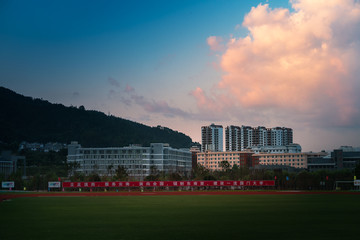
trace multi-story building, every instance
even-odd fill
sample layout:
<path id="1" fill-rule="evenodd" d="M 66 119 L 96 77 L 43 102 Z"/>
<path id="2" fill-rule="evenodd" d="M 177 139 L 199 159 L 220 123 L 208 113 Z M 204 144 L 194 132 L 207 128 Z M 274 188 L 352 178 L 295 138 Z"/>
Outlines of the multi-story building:
<path id="1" fill-rule="evenodd" d="M 255 146 L 251 147 L 251 150 L 255 153 L 300 153 L 302 149 L 300 145 L 298 144 L 288 144 L 290 145 L 280 146 Z"/>
<path id="2" fill-rule="evenodd" d="M 337 170 L 334 159 L 329 155 L 325 155 L 327 156 L 311 157 L 308 158 L 307 167 L 308 165 L 307 169 L 311 172 L 322 170 L 328 170 L 326 171 L 333 170 Z"/>
<path id="3" fill-rule="evenodd" d="M 270 139 L 270 144 L 268 145 L 275 146 L 279 146 L 283 145 L 284 140 L 283 137 L 283 129 L 279 127 L 275 127 L 270 130 L 270 134 L 271 138 Z"/>
<path id="4" fill-rule="evenodd" d="M 127 147 L 92 148 L 82 148 L 81 145 L 76 142 L 72 142 L 68 147 L 68 155 L 67 157 L 68 163 L 77 163 L 77 167 L 74 171 L 87 175 L 92 173 L 96 173 L 100 175 L 113 175 L 111 170 L 115 170 L 119 166 L 126 168 L 129 175 L 130 176 L 140 180 L 151 174 L 151 171 L 160 171 L 166 173 L 177 172 L 185 175 L 190 174 L 192 167 L 192 157 L 189 150 L 171 148 L 168 144 L 160 143 L 154 143 L 150 144 L 150 147 L 144 147 L 137 145 L 131 145 Z"/>
<path id="5" fill-rule="evenodd" d="M 240 150 L 242 150 L 242 151 L 249 148 L 253 143 L 253 128 L 249 126 L 241 126 L 240 137 L 240 141 L 241 145 Z"/>
<path id="6" fill-rule="evenodd" d="M 260 127 L 254 128 L 253 133 L 254 137 L 253 138 L 253 142 L 252 146 L 267 146 L 269 145 L 268 138 L 268 129 L 262 126 L 258 126 Z"/>
<path id="7" fill-rule="evenodd" d="M 293 133 L 291 128 L 279 127 L 271 128 L 267 128 L 260 126 L 255 128 L 248 126 L 240 126 L 242 127 L 234 126 L 228 126 L 225 130 L 225 135 L 226 151 L 243 151 L 254 147 L 265 146 L 284 146 L 289 145 L 293 143 Z"/>
<path id="8" fill-rule="evenodd" d="M 2 151 L 0 155 L 0 174 L 6 177 L 7 177 L 13 173 L 17 172 L 15 171 L 21 170 L 18 168 L 22 165 L 19 166 L 20 160 L 22 160 L 23 167 L 22 168 L 24 178 L 26 175 L 26 158 L 23 156 L 19 156 L 13 155 L 11 151 Z"/>
<path id="9" fill-rule="evenodd" d="M 48 152 L 53 151 L 58 152 L 63 149 L 65 149 L 67 148 L 67 144 L 63 143 L 53 142 L 49 142 L 45 144 L 41 143 L 35 143 L 37 142 L 31 143 L 24 141 L 20 143 L 19 147 L 19 151 L 24 150 L 39 151 L 44 152 Z"/>
<path id="10" fill-rule="evenodd" d="M 199 164 L 213 171 L 218 170 L 222 170 L 221 163 L 221 162 L 226 161 L 229 163 L 230 168 L 232 168 L 235 164 L 239 167 L 253 167 L 259 164 L 259 158 L 256 156 L 251 152 L 240 151 L 226 152 L 214 152 L 208 151 L 206 152 L 201 152 L 197 154 L 197 158 L 198 164 Z"/>
<path id="11" fill-rule="evenodd" d="M 338 149 L 334 149 L 329 155 L 317 157 L 309 158 L 308 163 L 308 169 L 311 171 L 324 170 L 328 170 L 351 169 L 355 169 L 358 164 L 360 164 L 360 148 L 356 148 L 349 146 L 343 146 Z"/>
<path id="12" fill-rule="evenodd" d="M 347 168 L 348 169 L 355 169 L 358 164 L 360 164 L 360 148 L 357 148 L 349 146 L 342 146 L 338 149 L 334 149 L 331 153 L 331 158 L 334 160 L 336 168 L 339 169 Z"/>
<path id="13" fill-rule="evenodd" d="M 297 168 L 302 168 L 306 169 L 308 166 L 308 158 L 310 158 L 326 156 L 327 154 L 323 152 L 319 152 L 321 153 L 263 153 L 255 154 L 253 155 L 259 158 L 259 164 L 262 165 L 283 165 L 292 167 Z"/>
<path id="14" fill-rule="evenodd" d="M 290 128 L 283 128 L 283 141 L 282 143 L 283 147 L 284 145 L 288 145 L 293 143 L 293 130 Z"/>
<path id="15" fill-rule="evenodd" d="M 240 151 L 241 149 L 241 140 L 240 142 L 241 131 L 240 127 L 230 125 L 232 126 L 227 126 L 225 130 L 225 139 L 226 151 Z"/>
<path id="16" fill-rule="evenodd" d="M 219 125 L 212 124 L 209 126 L 204 126 L 201 128 L 202 138 L 202 151 L 223 151 L 223 126 Z"/>
<path id="17" fill-rule="evenodd" d="M 201 152 L 200 151 L 200 147 L 198 146 L 192 146 L 190 149 L 190 151 L 192 155 L 192 167 L 193 169 L 196 168 L 197 164 L 197 153 Z"/>

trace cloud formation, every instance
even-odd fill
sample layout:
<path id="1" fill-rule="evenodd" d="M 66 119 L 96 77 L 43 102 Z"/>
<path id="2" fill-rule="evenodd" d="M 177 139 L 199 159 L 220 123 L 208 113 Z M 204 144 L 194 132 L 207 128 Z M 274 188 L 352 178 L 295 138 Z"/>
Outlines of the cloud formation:
<path id="1" fill-rule="evenodd" d="M 149 113 L 155 113 L 160 114 L 166 117 L 172 118 L 178 116 L 185 118 L 190 118 L 190 114 L 188 112 L 184 111 L 179 108 L 170 106 L 166 101 L 160 100 L 149 99 L 144 96 L 138 94 L 133 87 L 126 83 L 126 86 L 122 92 L 117 92 L 118 98 L 121 102 L 128 106 L 136 105 L 141 107 L 144 110 Z"/>
<path id="2" fill-rule="evenodd" d="M 293 11 L 282 8 L 271 9 L 268 4 L 260 4 L 252 9 L 245 17 L 242 25 L 249 30 L 248 35 L 242 38 L 230 38 L 225 45 L 219 60 L 220 67 L 224 73 L 211 98 L 199 87 L 192 92 L 200 109 L 211 109 L 218 111 L 229 112 L 229 108 L 237 108 L 246 111 L 257 111 L 271 110 L 274 116 L 282 116 L 286 113 L 299 120 L 312 124 L 332 126 L 359 126 L 360 120 L 360 82 L 359 78 L 360 74 L 358 60 L 360 56 L 360 1 L 346 0 L 329 0 L 325 1 L 291 0 Z M 211 36 L 206 40 L 211 50 L 218 52 L 221 48 L 221 37 Z"/>
<path id="3" fill-rule="evenodd" d="M 224 50 L 223 39 L 220 37 L 215 36 L 211 36 L 207 38 L 207 42 L 210 47 L 212 51 L 220 51 Z"/>
<path id="4" fill-rule="evenodd" d="M 110 77 L 108 77 L 108 83 L 112 86 L 119 88 L 120 87 L 120 83 L 114 78 Z"/>

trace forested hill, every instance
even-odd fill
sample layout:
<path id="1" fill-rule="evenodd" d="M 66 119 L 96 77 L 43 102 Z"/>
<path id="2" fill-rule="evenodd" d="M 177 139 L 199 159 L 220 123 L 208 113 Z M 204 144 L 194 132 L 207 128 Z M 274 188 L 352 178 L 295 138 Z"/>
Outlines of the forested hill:
<path id="1" fill-rule="evenodd" d="M 141 144 L 145 146 L 155 142 L 168 143 L 175 148 L 191 147 L 192 142 L 191 138 L 182 133 L 167 128 L 151 127 L 124 119 L 112 116 L 108 116 L 101 112 L 85 110 L 85 107 L 67 107 L 61 104 L 53 104 L 47 101 L 23 96 L 3 87 L 0 87 L 0 141 L 7 143 L 11 143 L 23 141 L 34 142 L 57 142 L 68 143 L 75 140 L 85 147 L 111 147 L 126 146 L 130 144 Z"/>

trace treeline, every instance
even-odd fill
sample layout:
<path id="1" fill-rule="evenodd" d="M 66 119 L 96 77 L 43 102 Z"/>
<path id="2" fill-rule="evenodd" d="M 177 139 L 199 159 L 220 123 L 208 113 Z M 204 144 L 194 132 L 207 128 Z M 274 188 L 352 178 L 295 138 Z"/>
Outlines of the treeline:
<path id="1" fill-rule="evenodd" d="M 176 173 L 168 174 L 158 173 L 149 175 L 146 180 L 170 180 L 218 180 L 275 180 L 275 189 L 284 190 L 334 190 L 336 186 L 336 181 L 347 181 L 350 183 L 340 183 L 337 185 L 343 189 L 353 189 L 353 184 L 354 176 L 360 176 L 360 165 L 357 166 L 355 170 L 345 169 L 333 171 L 323 170 L 312 172 L 305 170 L 295 172 L 291 172 L 279 169 L 277 170 L 253 169 L 245 167 L 239 167 L 235 165 L 231 168 L 225 168 L 221 171 L 211 171 L 199 164 L 195 169 L 192 170 L 191 176 L 183 176 Z"/>
<path id="2" fill-rule="evenodd" d="M 69 143 L 74 140 L 77 141 L 85 147 L 102 147 L 127 146 L 130 144 L 140 144 L 147 146 L 151 143 L 156 142 L 169 143 L 171 147 L 180 148 L 191 147 L 192 141 L 190 137 L 182 133 L 167 128 L 159 127 L 151 127 L 138 123 L 92 110 L 85 110 L 84 106 L 76 107 L 67 107 L 61 104 L 53 104 L 47 101 L 23 96 L 0 86 L 0 142 L 14 145 L 18 144 L 22 141 L 33 142 L 54 142 Z"/>
<path id="3" fill-rule="evenodd" d="M 166 174 L 155 169 L 151 169 L 151 174 L 143 179 L 145 181 L 170 181 L 203 180 L 275 180 L 275 187 L 266 189 L 289 190 L 335 190 L 336 186 L 344 190 L 353 189 L 353 184 L 354 176 L 360 176 L 360 165 L 354 170 L 345 169 L 334 171 L 324 171 L 309 172 L 305 170 L 298 172 L 291 172 L 279 170 L 268 170 L 260 169 L 240 168 L 236 166 L 222 171 L 210 171 L 199 164 L 188 176 L 180 173 L 172 173 Z M 107 175 L 101 176 L 95 171 L 89 175 L 85 175 L 74 171 L 71 176 L 67 177 L 61 174 L 65 171 L 73 172 L 71 171 L 77 167 L 66 164 L 63 170 L 58 172 L 54 169 L 49 171 L 42 172 L 41 168 L 32 176 L 25 180 L 22 177 L 22 173 L 20 170 L 5 179 L 0 176 L 0 180 L 15 181 L 15 189 L 23 190 L 24 186 L 28 190 L 46 190 L 48 186 L 48 181 L 68 180 L 76 182 L 81 181 L 136 181 L 133 177 L 129 176 L 127 170 L 120 166 L 114 169 L 109 167 Z M 349 181 L 346 183 L 339 183 L 336 185 L 336 181 Z M 250 187 L 246 189 L 259 189 L 259 187 Z"/>

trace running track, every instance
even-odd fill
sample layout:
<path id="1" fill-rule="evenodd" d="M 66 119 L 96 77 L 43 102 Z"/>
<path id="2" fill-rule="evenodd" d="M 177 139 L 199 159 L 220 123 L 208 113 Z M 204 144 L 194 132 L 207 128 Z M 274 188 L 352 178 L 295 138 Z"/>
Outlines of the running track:
<path id="1" fill-rule="evenodd" d="M 309 194 L 349 194 L 360 195 L 360 192 L 351 192 L 319 191 L 182 191 L 164 192 L 160 191 L 156 192 L 138 192 L 134 191 L 132 192 L 67 192 L 45 193 L 15 193 L 11 194 L 5 193 L 0 193 L 0 201 L 8 200 L 13 198 L 36 197 L 74 197 L 78 196 L 85 197 L 110 196 L 149 196 L 172 195 L 286 195 Z"/>

